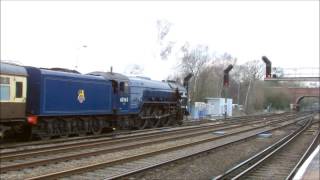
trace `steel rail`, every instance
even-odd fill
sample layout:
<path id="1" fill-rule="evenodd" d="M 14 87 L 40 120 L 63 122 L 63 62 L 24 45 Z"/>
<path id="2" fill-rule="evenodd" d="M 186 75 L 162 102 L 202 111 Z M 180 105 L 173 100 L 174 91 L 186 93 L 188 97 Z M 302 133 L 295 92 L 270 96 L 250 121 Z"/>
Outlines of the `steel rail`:
<path id="1" fill-rule="evenodd" d="M 140 137 L 149 135 L 153 135 L 160 134 L 166 132 L 170 133 L 171 131 L 182 131 L 195 128 L 202 128 L 200 127 L 204 125 L 197 125 L 197 127 L 192 126 L 182 127 L 180 128 L 182 129 L 176 129 L 172 130 L 173 129 L 168 127 L 164 128 L 160 128 L 149 130 L 151 131 L 155 131 L 153 132 L 146 131 L 148 132 L 144 134 L 139 134 L 144 132 L 144 130 L 138 130 L 133 133 L 124 134 L 126 135 L 120 137 L 116 136 L 107 136 L 105 139 L 104 137 L 88 142 L 78 142 L 67 144 L 60 144 L 53 146 L 36 148 L 32 149 L 28 149 L 15 151 L 4 152 L 0 153 L 2 157 L 7 156 L 14 154 L 17 154 L 31 152 L 48 150 L 54 148 L 59 148 L 70 147 L 78 145 L 83 145 L 98 142 L 105 142 L 110 141 L 123 139 L 136 137 Z M 216 124 L 211 124 L 207 126 L 212 126 L 219 125 L 218 123 Z M 51 142 L 47 144 L 57 143 L 55 142 Z M 67 141 L 62 141 L 61 143 L 65 142 L 69 142 Z M 177 127 L 172 127 L 175 128 Z M 78 140 L 77 138 L 76 141 Z"/>
<path id="2" fill-rule="evenodd" d="M 156 131 L 166 129 L 180 127 L 178 126 L 173 126 L 169 127 L 162 127 L 149 129 L 137 130 L 130 131 L 130 130 L 126 131 L 114 132 L 106 134 L 99 135 L 95 135 L 76 137 L 69 137 L 66 139 L 60 138 L 62 139 L 52 139 L 44 141 L 35 141 L 24 143 L 20 143 L 13 145 L 7 145 L 4 143 L 0 143 L 0 150 L 5 149 L 21 147 L 35 145 L 44 145 L 49 144 L 66 142 L 73 141 L 77 141 L 90 139 L 105 138 L 113 138 L 116 136 L 123 135 L 127 135 L 141 133 L 145 132 Z M 285 115 L 289 116 L 291 115 L 295 115 L 294 113 L 290 112 L 283 112 L 285 113 L 277 114 L 266 114 L 258 115 L 242 116 L 227 118 L 228 122 L 237 121 L 245 119 L 258 118 L 270 118 L 279 115 L 283 116 Z M 226 122 L 222 119 L 218 119 L 213 122 L 219 123 L 224 122 Z M 186 125 L 188 126 L 192 126 L 192 124 L 190 125 Z"/>
<path id="3" fill-rule="evenodd" d="M 300 159 L 296 165 L 292 170 L 288 176 L 287 176 L 286 180 L 290 180 L 294 178 L 295 175 L 299 169 L 305 161 L 313 151 L 319 144 L 320 134 L 319 130 L 317 134 L 310 145 L 306 151 Z"/>
<path id="4" fill-rule="evenodd" d="M 113 139 L 100 139 L 88 142 L 82 142 L 69 144 L 65 144 L 40 148 L 25 150 L 16 151 L 1 153 L 0 160 L 1 161 L 26 157 L 27 156 L 31 156 L 49 153 L 54 153 L 63 152 L 69 150 L 78 149 L 76 148 L 92 147 L 100 145 L 104 145 L 108 144 L 109 145 L 114 143 L 121 142 L 136 140 L 140 139 L 153 138 L 157 136 L 164 135 L 176 134 L 178 132 L 182 132 L 180 133 L 186 132 L 193 131 L 197 129 L 199 130 L 204 129 L 202 130 L 221 127 L 228 126 L 236 125 L 240 126 L 247 123 L 250 124 L 260 123 L 262 121 L 253 119 L 240 123 L 242 122 L 234 122 L 217 124 L 201 125 L 177 129 L 170 131 L 159 131 L 148 134 L 137 134 L 134 136 L 111 138 Z M 268 120 L 272 120 L 274 119 L 270 119 Z M 284 118 L 286 117 L 281 117 Z"/>
<path id="5" fill-rule="evenodd" d="M 104 149 L 91 152 L 77 154 L 65 156 L 61 156 L 61 157 L 42 160 L 34 161 L 7 166 L 2 166 L 0 171 L 5 172 L 11 170 L 18 170 L 18 169 L 30 167 L 37 166 L 64 161 L 81 158 L 107 153 L 130 149 L 142 146 L 150 145 L 167 141 L 177 140 L 179 139 L 191 137 L 195 136 L 195 134 L 206 134 L 211 132 L 213 130 L 208 130 L 205 132 L 198 132 L 185 135 L 178 135 L 175 137 L 162 138 L 158 140 L 149 139 L 143 142 L 139 142 L 132 144 L 125 144 L 122 146 L 112 147 L 108 146 L 108 147 Z M 276 124 L 287 120 L 276 120 L 276 121 L 268 123 L 267 124 L 267 125 L 255 127 L 250 129 L 252 125 L 252 124 L 246 125 L 244 126 L 240 124 L 235 127 L 229 127 L 225 128 L 217 129 L 214 131 L 220 130 L 224 130 L 243 127 L 248 126 L 249 129 L 246 129 L 242 131 L 236 132 L 237 133 L 245 132 L 270 125 Z M 213 137 L 207 139 L 211 140 L 218 139 L 224 136 L 217 136 L 219 137 Z M 253 124 L 265 123 L 266 122 L 254 122 Z M 143 140 L 145 139 L 144 137 Z"/>
<path id="6" fill-rule="evenodd" d="M 9 155 L 5 156 L 1 156 L 0 159 L 2 162 L 14 159 L 21 159 L 30 157 L 38 155 L 44 155 L 63 152 L 70 151 L 82 148 L 88 148 L 97 147 L 105 145 L 113 145 L 127 142 L 143 140 L 150 138 L 155 138 L 165 136 L 169 136 L 169 138 L 165 138 L 164 140 L 172 139 L 174 138 L 170 138 L 170 135 L 175 135 L 179 133 L 183 135 L 176 138 L 183 138 L 202 135 L 202 134 L 206 134 L 214 130 L 225 130 L 233 128 L 242 127 L 242 124 L 236 125 L 222 128 L 216 127 L 215 126 L 211 127 L 210 128 L 206 127 L 199 131 L 195 132 L 194 131 L 196 130 L 192 129 L 188 129 L 185 131 L 172 132 L 168 133 L 169 132 L 163 132 L 162 134 L 158 134 L 150 136 L 145 136 L 134 138 L 131 137 L 127 139 L 116 139 L 112 141 L 108 141 L 98 142 L 88 143 L 80 145 L 76 145 L 67 147 L 52 148 L 44 150 L 38 151 L 39 150 L 24 153 L 24 152 L 17 154 Z M 186 133 L 185 135 L 181 133 Z"/>
<path id="7" fill-rule="evenodd" d="M 145 140 L 149 138 L 155 138 L 160 137 L 161 141 L 153 141 L 149 139 L 150 142 L 161 142 L 167 140 L 171 140 L 181 138 L 191 137 L 209 133 L 213 131 L 221 130 L 225 130 L 235 128 L 241 127 L 244 125 L 238 124 L 240 125 L 235 125 L 227 127 L 220 128 L 218 127 L 205 127 L 204 130 L 194 132 L 194 129 L 188 129 L 185 131 L 174 132 L 166 133 L 168 132 L 163 132 L 163 134 L 159 134 L 151 136 L 146 136 L 135 138 L 130 137 L 129 139 L 117 139 L 113 141 L 109 142 L 110 141 L 104 142 L 92 143 L 83 145 L 68 147 L 64 148 L 52 149 L 42 151 L 38 151 L 25 153 L 17 154 L 6 156 L 1 157 L 0 159 L 2 162 L 14 159 L 18 159 L 31 157 L 37 155 L 45 155 L 49 154 L 62 152 L 74 150 L 74 149 L 98 147 L 105 145 L 114 145 L 127 142 L 128 141 L 130 142 L 140 140 Z M 168 138 L 164 138 L 163 136 L 168 136 Z M 172 136 L 177 136 L 175 137 L 170 137 Z M 187 134 L 182 134 L 182 133 L 186 133 Z"/>
<path id="8" fill-rule="evenodd" d="M 237 165 L 230 169 L 224 173 L 212 179 L 215 179 L 213 180 L 230 179 L 237 179 L 241 177 L 247 173 L 252 170 L 267 159 L 284 147 L 308 128 L 311 123 L 312 119 L 311 117 L 307 122 L 302 125 L 299 129 L 293 132 L 286 136 L 267 148 L 252 157 Z"/>
<path id="9" fill-rule="evenodd" d="M 140 153 L 140 154 L 127 157 L 124 157 L 113 160 L 105 161 L 101 163 L 98 163 L 80 167 L 69 170 L 43 175 L 38 176 L 30 178 L 28 179 L 53 179 L 66 176 L 69 176 L 73 174 L 81 173 L 100 168 L 117 164 L 134 160 L 152 156 L 163 153 L 180 149 L 209 142 L 215 139 L 219 139 L 226 138 L 232 136 L 234 136 L 248 132 L 253 131 L 253 134 L 249 135 L 246 135 L 251 137 L 261 133 L 262 132 L 270 131 L 271 130 L 280 128 L 297 122 L 298 121 L 302 121 L 309 117 L 301 117 L 294 120 L 288 121 L 284 124 L 280 125 L 276 127 L 271 127 L 270 124 L 259 127 L 256 127 L 239 132 L 234 133 L 223 136 L 219 136 L 214 138 L 210 138 L 195 142 L 192 143 L 188 142 L 181 145 L 173 146 L 175 147 L 164 148 L 145 153 Z M 265 127 L 270 126 L 269 128 Z"/>
<path id="10" fill-rule="evenodd" d="M 148 166 L 137 169 L 120 174 L 116 175 L 106 178 L 104 178 L 104 180 L 108 180 L 122 178 L 132 175 L 137 173 L 142 172 L 147 170 L 156 168 L 170 163 L 193 156 L 210 151 L 214 150 L 212 149 L 220 148 L 221 146 L 213 148 L 203 151 L 199 152 L 189 155 L 181 157 L 179 157 L 162 162 L 153 164 Z M 270 130 L 265 130 L 267 131 L 257 133 L 254 135 L 249 136 L 242 139 L 241 139 L 222 145 L 223 146 L 231 144 L 245 140 L 250 138 L 258 134 L 271 131 L 274 130 L 287 126 L 291 124 L 287 124 L 287 125 L 279 127 L 274 128 Z"/>

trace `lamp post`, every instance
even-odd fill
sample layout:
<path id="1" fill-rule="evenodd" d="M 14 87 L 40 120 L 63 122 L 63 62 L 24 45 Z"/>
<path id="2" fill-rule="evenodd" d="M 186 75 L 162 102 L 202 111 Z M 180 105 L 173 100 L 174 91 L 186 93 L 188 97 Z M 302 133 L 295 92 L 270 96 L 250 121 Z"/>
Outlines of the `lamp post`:
<path id="1" fill-rule="evenodd" d="M 87 45 L 83 45 L 79 47 L 78 46 L 77 51 L 76 60 L 75 69 L 78 70 L 78 66 L 80 53 L 81 49 L 86 48 L 87 48 Z"/>

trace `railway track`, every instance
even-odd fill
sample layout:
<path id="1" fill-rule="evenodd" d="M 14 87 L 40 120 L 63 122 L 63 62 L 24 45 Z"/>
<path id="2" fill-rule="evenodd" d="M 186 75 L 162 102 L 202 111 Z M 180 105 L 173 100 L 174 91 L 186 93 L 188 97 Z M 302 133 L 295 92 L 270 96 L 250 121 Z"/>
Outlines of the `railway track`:
<path id="1" fill-rule="evenodd" d="M 172 128 L 178 128 L 174 126 L 175 127 L 163 127 L 150 129 L 138 130 L 117 130 L 113 132 L 100 135 L 92 135 L 88 136 L 72 137 L 64 138 L 52 139 L 44 141 L 45 140 L 26 142 L 0 142 L 0 151 L 4 149 L 10 149 L 26 147 L 31 146 L 38 146 L 54 144 L 60 143 L 75 142 L 86 140 L 85 141 L 92 139 L 109 138 L 114 138 L 114 137 L 127 135 L 152 132 L 155 131 L 159 131 L 166 130 Z M 227 118 L 227 121 L 222 120 L 224 119 L 220 119 L 213 121 L 184 121 L 184 122 L 183 126 L 187 126 L 200 125 L 206 123 L 220 124 L 223 123 L 236 123 L 240 121 L 246 121 L 254 119 L 256 119 L 271 118 L 276 117 L 280 115 L 278 114 L 266 114 L 262 115 L 258 115 L 244 116 Z M 290 112 L 287 112 L 280 114 L 282 116 L 294 116 L 294 113 Z"/>
<path id="2" fill-rule="evenodd" d="M 301 165 L 303 161 L 307 156 L 319 143 L 319 127 L 320 123 L 319 120 L 313 122 L 310 120 L 304 124 L 301 128 L 285 137 L 254 156 L 241 163 L 230 169 L 224 173 L 214 178 L 215 180 L 226 179 L 292 179 L 299 166 Z"/>
<path id="3" fill-rule="evenodd" d="M 239 123 L 234 124 L 232 123 L 228 125 L 224 124 L 217 125 L 199 126 L 194 127 L 185 129 L 179 129 L 175 131 L 170 131 L 147 135 L 137 136 L 125 138 L 113 139 L 108 141 L 106 140 L 100 140 L 92 142 L 79 143 L 68 145 L 60 145 L 53 147 L 49 147 L 34 149 L 27 151 L 20 151 L 3 153 L 0 158 L 0 160 L 2 163 L 1 167 L 2 171 L 13 170 L 18 168 L 55 162 L 64 161 L 70 159 L 77 158 L 80 152 L 84 152 L 96 148 L 94 152 L 82 153 L 81 156 L 89 156 L 113 152 L 111 151 L 123 150 L 126 148 L 131 148 L 139 146 L 147 145 L 186 138 L 207 134 L 213 131 L 224 131 L 232 129 L 236 131 L 236 128 L 241 129 L 250 128 L 262 122 L 260 121 L 249 121 L 244 123 L 239 124 Z M 3 167 L 2 165 L 6 163 L 6 161 L 10 161 L 11 165 L 13 160 L 21 161 L 22 159 L 29 160 L 29 163 L 25 163 L 24 166 L 19 165 L 15 165 Z M 36 161 L 30 162 L 34 159 L 35 160 L 42 156 L 45 156 L 55 154 L 56 157 L 60 155 L 56 153 L 62 153 L 60 158 L 41 160 L 43 161 Z M 269 123 L 277 123 L 286 119 L 276 119 L 278 120 L 269 121 Z M 67 152 L 71 152 L 68 157 L 66 156 Z M 128 143 L 133 141 L 136 143 Z M 110 148 L 111 145 L 115 148 Z M 73 153 L 77 151 L 77 154 Z"/>
<path id="4" fill-rule="evenodd" d="M 34 177 L 30 177 L 30 174 L 22 176 L 25 179 L 44 179 L 57 178 L 67 176 L 72 176 L 73 174 L 84 173 L 88 171 L 95 171 L 97 168 L 105 172 L 104 175 L 110 175 L 109 178 L 120 177 L 135 172 L 140 171 L 147 167 L 155 166 L 159 165 L 159 160 L 155 162 L 151 163 L 147 161 L 144 163 L 140 162 L 140 166 L 135 163 L 146 160 L 148 158 L 155 158 L 158 156 L 172 157 L 171 160 L 182 158 L 181 155 L 187 154 L 185 148 L 189 148 L 192 155 L 200 150 L 208 149 L 209 143 L 211 150 L 213 146 L 212 143 L 217 147 L 232 142 L 236 141 L 240 138 L 250 137 L 260 133 L 285 126 L 302 121 L 310 116 L 296 117 L 290 116 L 291 120 L 286 119 L 276 120 L 265 122 L 256 122 L 248 123 L 245 125 L 232 125 L 229 127 L 210 129 L 210 131 L 200 133 L 198 128 L 197 133 L 193 132 L 184 132 L 184 134 L 176 133 L 166 137 L 161 135 L 154 139 L 147 137 L 150 139 L 142 139 L 138 140 L 132 139 L 128 142 L 127 140 L 124 144 L 114 143 L 113 146 L 109 144 L 108 148 L 104 147 L 99 150 L 93 147 L 91 152 L 88 151 L 62 157 L 52 157 L 34 161 L 27 161 L 23 160 L 18 163 L 14 161 L 13 163 L 9 161 L 2 163 L 1 171 L 6 173 L 1 175 L 1 176 L 5 178 L 16 178 L 11 174 L 23 174 L 21 171 L 41 171 L 40 175 Z M 70 165 L 67 169 L 69 170 L 57 170 L 60 163 L 66 163 L 67 160 L 71 161 Z M 54 166 L 51 168 L 59 172 L 55 172 L 44 170 L 50 166 Z M 214 133 L 222 130 L 224 131 L 224 135 Z M 90 175 L 86 174 L 85 176 L 81 176 L 82 178 L 87 176 L 96 179 Z M 85 159 L 86 163 L 76 162 Z M 161 161 L 168 158 L 159 158 Z M 46 168 L 40 167 L 47 164 Z M 127 165 L 134 169 L 136 170 L 131 170 Z M 73 178 L 79 178 L 79 175 Z M 108 167 L 107 170 L 103 167 Z M 144 168 L 137 168 L 141 166 Z M 125 167 L 120 167 L 125 165 Z"/>
<path id="5" fill-rule="evenodd" d="M 28 146 L 32 148 L 24 148 L 24 146 L 17 148 L 18 150 L 11 148 L 5 149 L 6 151 L 2 150 L 0 160 L 4 160 L 3 158 L 8 156 L 12 156 L 24 154 L 31 152 L 42 151 L 57 149 L 66 150 L 72 147 L 83 147 L 86 145 L 98 143 L 105 143 L 116 140 L 124 139 L 132 140 L 132 138 L 142 137 L 143 138 L 166 133 L 168 134 L 173 133 L 180 131 L 187 131 L 200 130 L 209 129 L 213 127 L 222 127 L 242 124 L 261 121 L 262 120 L 266 120 L 270 121 L 276 118 L 273 116 L 263 117 L 263 119 L 253 116 L 252 118 L 239 121 L 235 120 L 224 122 L 216 122 L 204 124 L 196 126 L 179 127 L 173 128 L 166 128 L 135 132 L 134 134 L 129 134 L 114 136 L 113 137 L 99 138 L 91 140 L 91 139 L 84 141 L 78 141 L 74 142 L 72 141 L 68 144 L 69 140 L 62 143 L 58 143 L 54 142 L 46 146 L 42 146 L 38 144 L 35 145 L 32 143 Z M 276 119 L 283 118 L 294 117 L 298 114 L 282 114 L 281 117 L 277 117 Z"/>

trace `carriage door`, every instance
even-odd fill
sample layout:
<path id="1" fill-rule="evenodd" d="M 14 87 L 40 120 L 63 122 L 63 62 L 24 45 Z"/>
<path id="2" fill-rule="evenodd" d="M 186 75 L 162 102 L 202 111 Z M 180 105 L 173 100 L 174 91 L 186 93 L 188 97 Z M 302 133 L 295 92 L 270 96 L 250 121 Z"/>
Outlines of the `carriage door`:
<path id="1" fill-rule="evenodd" d="M 129 89 L 128 82 L 120 82 L 119 85 L 119 112 L 128 112 L 129 108 Z"/>

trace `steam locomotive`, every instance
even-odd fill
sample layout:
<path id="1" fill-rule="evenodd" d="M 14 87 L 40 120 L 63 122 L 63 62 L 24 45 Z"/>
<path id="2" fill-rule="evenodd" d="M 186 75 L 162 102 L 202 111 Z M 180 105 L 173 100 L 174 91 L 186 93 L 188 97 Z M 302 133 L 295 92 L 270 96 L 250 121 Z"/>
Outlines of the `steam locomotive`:
<path id="1" fill-rule="evenodd" d="M 129 77 L 118 73 L 108 72 L 94 72 L 87 74 L 81 74 L 75 71 L 58 68 L 50 69 L 39 68 L 27 66 L 22 66 L 1 62 L 0 85 L 1 90 L 0 99 L 0 134 L 2 137 L 8 134 L 14 134 L 15 137 L 25 140 L 30 138 L 31 136 L 43 139 L 75 135 L 96 134 L 100 134 L 111 129 L 140 129 L 160 127 L 181 124 L 185 113 L 187 113 L 187 92 L 185 87 L 174 82 L 170 81 L 157 81 L 144 77 Z"/>

